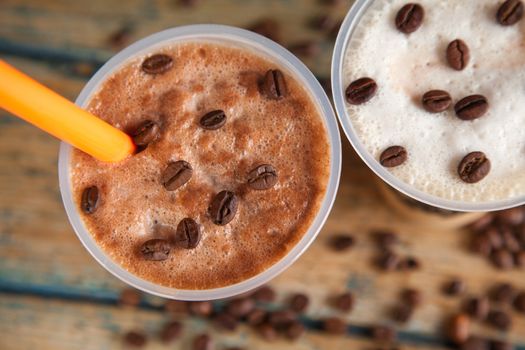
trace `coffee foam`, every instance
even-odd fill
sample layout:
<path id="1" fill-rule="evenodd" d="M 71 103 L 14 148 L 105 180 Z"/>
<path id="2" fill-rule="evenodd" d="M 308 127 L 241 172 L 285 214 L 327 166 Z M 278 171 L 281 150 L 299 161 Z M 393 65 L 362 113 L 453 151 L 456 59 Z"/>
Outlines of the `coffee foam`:
<path id="1" fill-rule="evenodd" d="M 285 72 L 289 96 L 281 101 L 268 100 L 260 95 L 257 82 L 267 70 L 278 65 L 246 49 L 203 42 L 172 45 L 156 51 L 168 54 L 174 58 L 174 67 L 163 75 L 152 76 L 141 73 L 140 66 L 145 57 L 135 58 L 107 80 L 89 103 L 89 111 L 123 130 L 128 130 L 148 117 L 162 123 L 162 137 L 142 152 L 120 163 L 112 164 L 100 162 L 79 151 L 74 151 L 71 164 L 71 177 L 74 195 L 78 204 L 84 187 L 95 185 L 101 190 L 101 204 L 93 215 L 83 215 L 83 220 L 98 243 L 111 258 L 139 277 L 166 286 L 182 289 L 208 289 L 232 284 L 256 275 L 282 258 L 304 235 L 320 207 L 329 176 L 330 156 L 326 130 L 316 107 L 309 95 L 289 72 Z M 139 246 L 147 239 L 172 235 L 179 221 L 187 216 L 193 218 L 201 225 L 202 239 L 194 250 L 173 249 L 168 259 L 161 262 L 145 261 L 138 253 Z M 225 226 L 214 225 L 206 212 L 214 194 L 226 189 L 234 191 L 239 197 L 239 209 L 233 221 Z M 160 183 L 161 173 L 169 162 L 183 159 L 193 166 L 193 176 L 189 182 L 175 191 L 169 192 Z M 263 163 L 270 163 L 278 170 L 278 182 L 272 189 L 264 191 L 251 190 L 246 184 L 248 171 Z M 227 123 L 219 130 L 211 131 L 200 128 L 198 122 L 203 114 L 216 109 L 225 110 Z"/>
<path id="2" fill-rule="evenodd" d="M 525 19 L 513 26 L 503 27 L 496 22 L 495 14 L 500 3 L 490 0 L 422 0 L 418 1 L 425 9 L 424 23 L 416 32 L 406 35 L 398 31 L 394 24 L 397 11 L 406 4 L 405 0 L 376 0 L 363 17 L 345 53 L 343 72 L 343 84 L 344 88 L 354 80 L 364 76 L 372 77 L 378 83 L 378 93 L 370 102 L 359 106 L 347 105 L 348 114 L 363 146 L 377 159 L 383 150 L 392 145 L 403 145 L 409 153 L 408 161 L 401 166 L 389 169 L 396 177 L 419 190 L 446 199 L 473 202 L 486 202 L 513 198 L 525 195 L 525 57 L 523 53 L 525 45 Z M 456 117 L 453 108 L 438 114 L 430 114 L 423 109 L 420 101 L 423 94 L 432 89 L 447 90 L 451 95 L 454 103 L 470 94 L 482 94 L 488 98 L 490 106 L 486 115 L 474 121 L 463 121 Z M 491 161 L 492 169 L 486 178 L 475 184 L 464 184 L 457 175 L 457 167 L 463 156 L 472 151 L 483 151 Z M 458 72 L 449 67 L 446 61 L 446 46 L 457 37 L 464 40 L 470 48 L 471 60 L 466 69 Z"/>

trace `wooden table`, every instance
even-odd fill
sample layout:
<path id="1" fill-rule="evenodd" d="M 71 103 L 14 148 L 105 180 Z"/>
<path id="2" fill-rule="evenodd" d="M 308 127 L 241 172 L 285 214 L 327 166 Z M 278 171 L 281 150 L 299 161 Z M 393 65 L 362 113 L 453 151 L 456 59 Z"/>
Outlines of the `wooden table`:
<path id="1" fill-rule="evenodd" d="M 306 291 L 313 299 L 307 315 L 308 333 L 296 343 L 280 340 L 270 344 L 275 349 L 366 349 L 373 345 L 361 328 L 375 323 L 390 324 L 388 313 L 402 288 L 410 286 L 423 290 L 426 301 L 407 326 L 400 326 L 402 349 L 441 349 L 447 347 L 441 331 L 444 318 L 458 309 L 459 299 L 447 298 L 440 294 L 440 285 L 451 276 L 460 276 L 467 281 L 470 294 L 479 294 L 496 281 L 509 281 L 525 289 L 525 272 L 498 272 L 485 261 L 465 251 L 466 232 L 412 224 L 395 214 L 384 202 L 373 183 L 373 175 L 360 161 L 344 139 L 344 168 L 338 197 L 331 215 L 319 238 L 297 263 L 271 283 L 278 291 L 278 304 L 293 291 Z M 131 309 L 117 306 L 118 295 L 125 286 L 96 263 L 83 248 L 71 229 L 62 206 L 57 181 L 57 163 L 58 141 L 5 113 L 0 111 L 0 349 L 111 349 L 121 347 L 121 332 L 137 328 L 154 335 L 168 316 L 160 307 L 165 301 L 147 296 L 139 308 Z M 165 28 L 190 23 L 222 23 L 245 27 L 263 17 L 273 17 L 282 24 L 284 44 L 289 44 L 310 38 L 321 40 L 322 53 L 305 61 L 321 77 L 328 77 L 332 42 L 304 25 L 313 15 L 330 12 L 339 19 L 346 13 L 349 3 L 330 8 L 316 0 L 204 0 L 194 9 L 178 7 L 175 0 L 130 0 L 125 3 L 117 0 L 70 1 L 64 0 L 1 0 L 0 5 L 0 56 L 69 98 L 74 98 L 97 66 L 109 58 L 115 49 L 108 42 L 108 37 L 124 25 L 131 26 L 130 41 Z M 423 260 L 423 268 L 415 272 L 384 274 L 374 270 L 370 263 L 375 251 L 369 232 L 380 227 L 397 230 L 402 238 L 401 250 Z M 188 349 L 192 336 L 204 330 L 211 332 L 220 349 L 233 345 L 242 345 L 249 349 L 265 349 L 270 346 L 245 326 L 234 333 L 218 333 L 207 322 L 187 317 L 184 338 L 176 343 L 175 348 Z M 315 329 L 316 319 L 335 314 L 326 301 L 331 295 L 349 288 L 358 297 L 355 311 L 343 316 L 353 327 L 348 336 L 328 336 Z M 480 326 L 475 329 L 481 334 L 504 338 L 525 347 L 525 317 L 516 317 L 512 332 L 501 334 Z M 339 232 L 352 232 L 357 239 L 356 248 L 339 254 L 332 253 L 326 245 L 330 237 Z M 151 348 L 163 348 L 160 342 L 153 339 L 147 344 Z"/>

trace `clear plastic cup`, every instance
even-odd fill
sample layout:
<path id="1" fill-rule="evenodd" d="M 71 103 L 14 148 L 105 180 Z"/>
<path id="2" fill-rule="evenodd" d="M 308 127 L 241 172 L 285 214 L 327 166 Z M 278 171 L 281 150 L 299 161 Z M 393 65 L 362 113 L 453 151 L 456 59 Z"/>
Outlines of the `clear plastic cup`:
<path id="1" fill-rule="evenodd" d="M 72 147 L 65 143 L 61 144 L 59 154 L 59 180 L 62 199 L 70 222 L 79 239 L 92 256 L 107 270 L 122 281 L 138 289 L 162 297 L 188 301 L 220 299 L 244 293 L 268 282 L 289 267 L 312 243 L 321 229 L 333 205 L 339 183 L 341 168 L 341 142 L 336 118 L 328 97 L 315 77 L 301 61 L 283 47 L 264 37 L 246 30 L 222 25 L 190 25 L 166 30 L 147 37 L 129 46 L 113 57 L 90 79 L 76 100 L 76 104 L 85 108 L 91 96 L 111 74 L 122 66 L 131 58 L 151 51 L 170 43 L 199 40 L 211 40 L 222 43 L 228 43 L 250 49 L 259 54 L 267 57 L 298 79 L 310 94 L 312 99 L 317 106 L 328 134 L 331 160 L 330 173 L 326 191 L 319 210 L 308 230 L 297 244 L 280 260 L 258 275 L 233 285 L 219 288 L 203 290 L 183 290 L 162 286 L 140 278 L 129 272 L 111 259 L 98 245 L 85 226 L 79 214 L 78 205 L 73 200 L 71 188 L 69 165 L 71 156 Z"/>
<path id="2" fill-rule="evenodd" d="M 345 89 L 343 85 L 343 70 L 344 56 L 350 40 L 362 17 L 374 0 L 356 0 L 354 4 L 347 14 L 341 26 L 336 42 L 333 54 L 332 63 L 332 70 L 331 74 L 333 99 L 338 117 L 344 131 L 348 139 L 358 154 L 372 171 L 377 175 L 385 182 L 392 187 L 403 194 L 425 204 L 435 207 L 447 210 L 461 212 L 481 212 L 501 210 L 525 204 L 525 195 L 504 200 L 487 202 L 471 202 L 450 200 L 431 195 L 421 191 L 400 180 L 383 167 L 366 149 L 357 135 L 349 117 L 347 111 L 344 93 Z"/>

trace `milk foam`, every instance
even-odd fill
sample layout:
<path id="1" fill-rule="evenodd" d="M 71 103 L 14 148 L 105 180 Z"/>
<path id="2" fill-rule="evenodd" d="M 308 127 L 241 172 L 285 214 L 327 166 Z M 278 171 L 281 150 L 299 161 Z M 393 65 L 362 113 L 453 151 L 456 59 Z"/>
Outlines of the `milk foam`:
<path id="1" fill-rule="evenodd" d="M 426 193 L 447 199 L 474 202 L 487 202 L 525 196 L 525 19 L 513 26 L 503 27 L 496 22 L 495 15 L 500 2 L 491 0 L 417 0 L 425 9 L 425 21 L 416 32 L 406 36 L 395 28 L 394 21 L 397 11 L 408 2 L 404 0 L 376 0 L 363 17 L 345 53 L 343 72 L 343 84 L 345 88 L 354 80 L 366 76 L 373 78 L 378 84 L 378 94 L 365 105 L 347 107 L 349 116 L 362 144 L 377 160 L 383 150 L 392 145 L 403 145 L 410 155 L 406 164 L 389 170 L 399 179 Z M 490 106 L 488 113 L 475 121 L 463 121 L 456 117 L 453 108 L 438 114 L 430 114 L 423 109 L 420 102 L 422 94 L 433 89 L 447 90 L 451 95 L 454 103 L 470 94 L 482 94 L 488 98 Z M 483 151 L 491 161 L 492 169 L 486 178 L 475 184 L 464 184 L 457 175 L 457 166 L 462 157 L 473 151 Z M 471 60 L 466 69 L 458 72 L 448 66 L 445 54 L 447 45 L 456 38 L 464 40 L 470 48 Z"/>

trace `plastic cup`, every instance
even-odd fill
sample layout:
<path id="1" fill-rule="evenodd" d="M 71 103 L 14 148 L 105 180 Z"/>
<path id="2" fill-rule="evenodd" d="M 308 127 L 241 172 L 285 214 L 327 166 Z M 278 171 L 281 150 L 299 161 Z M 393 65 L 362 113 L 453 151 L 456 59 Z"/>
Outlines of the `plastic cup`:
<path id="1" fill-rule="evenodd" d="M 503 200 L 486 202 L 472 202 L 452 200 L 442 198 L 423 192 L 400 180 L 383 167 L 366 149 L 359 138 L 348 115 L 344 96 L 345 86 L 343 86 L 343 71 L 344 55 L 347 50 L 349 42 L 362 17 L 374 0 L 356 0 L 354 4 L 347 14 L 341 26 L 336 42 L 333 54 L 332 63 L 332 70 L 331 74 L 333 99 L 338 117 L 344 131 L 348 139 L 358 154 L 372 171 L 382 179 L 387 184 L 403 194 L 418 201 L 434 207 L 452 211 L 465 212 L 483 212 L 501 210 L 525 204 L 525 195 Z"/>
<path id="2" fill-rule="evenodd" d="M 105 269 L 124 282 L 145 292 L 167 298 L 192 301 L 220 299 L 244 293 L 268 282 L 289 267 L 312 243 L 321 229 L 333 205 L 339 183 L 341 168 L 341 143 L 336 118 L 328 97 L 315 77 L 304 64 L 288 51 L 274 42 L 257 34 L 242 29 L 219 25 L 192 25 L 170 29 L 154 34 L 139 41 L 126 48 L 109 60 L 88 82 L 76 100 L 76 104 L 85 108 L 88 104 L 90 98 L 110 75 L 124 65 L 131 58 L 154 50 L 167 44 L 199 40 L 204 40 L 230 44 L 246 48 L 267 57 L 301 82 L 318 108 L 328 134 L 331 161 L 329 178 L 325 194 L 318 212 L 308 230 L 296 245 L 280 260 L 259 274 L 236 284 L 214 289 L 200 290 L 183 290 L 162 286 L 143 279 L 129 272 L 111 259 L 98 245 L 85 226 L 79 213 L 78 204 L 73 201 L 69 169 L 72 147 L 65 143 L 61 144 L 59 154 L 59 179 L 62 198 L 68 218 L 79 239 L 88 251 Z"/>

